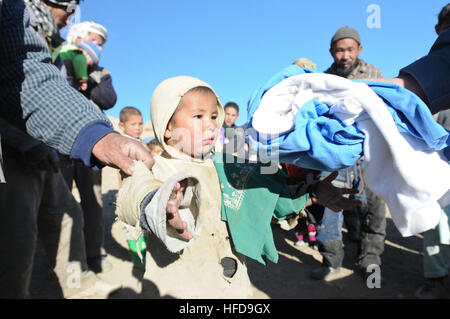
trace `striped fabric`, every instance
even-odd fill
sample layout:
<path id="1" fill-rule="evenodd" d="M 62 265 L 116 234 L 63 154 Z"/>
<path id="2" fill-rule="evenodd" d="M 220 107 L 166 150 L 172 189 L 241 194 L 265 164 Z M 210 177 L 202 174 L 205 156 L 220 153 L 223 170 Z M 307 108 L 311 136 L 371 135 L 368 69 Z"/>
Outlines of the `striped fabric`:
<path id="1" fill-rule="evenodd" d="M 77 45 L 78 47 L 86 51 L 92 59 L 94 62 L 94 64 L 98 64 L 100 59 L 101 47 L 96 45 L 94 42 L 86 41 L 85 41 L 78 44 Z"/>

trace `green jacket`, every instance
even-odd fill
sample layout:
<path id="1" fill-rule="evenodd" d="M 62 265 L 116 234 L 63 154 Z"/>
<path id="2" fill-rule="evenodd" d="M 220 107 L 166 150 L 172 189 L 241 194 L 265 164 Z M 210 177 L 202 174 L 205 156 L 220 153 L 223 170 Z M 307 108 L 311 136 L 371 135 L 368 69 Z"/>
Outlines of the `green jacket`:
<path id="1" fill-rule="evenodd" d="M 264 165 L 260 163 L 236 163 L 236 156 L 234 163 L 226 163 L 224 153 L 214 153 L 213 159 L 219 179 L 222 192 L 222 220 L 227 222 L 230 234 L 236 251 L 265 264 L 265 258 L 275 263 L 279 260 L 273 237 L 271 226 L 272 217 L 279 219 L 283 219 L 288 215 L 299 212 L 305 205 L 309 198 L 308 194 L 300 194 L 293 196 L 287 184 L 287 175 L 280 170 L 273 174 L 262 174 L 261 169 Z"/>

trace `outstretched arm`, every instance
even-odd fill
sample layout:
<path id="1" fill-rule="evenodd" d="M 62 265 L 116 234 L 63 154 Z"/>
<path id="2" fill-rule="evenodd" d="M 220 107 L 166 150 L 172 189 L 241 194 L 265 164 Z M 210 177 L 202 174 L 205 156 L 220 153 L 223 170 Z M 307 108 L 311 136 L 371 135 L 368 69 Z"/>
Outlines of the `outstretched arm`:
<path id="1" fill-rule="evenodd" d="M 310 197 L 311 204 L 316 204 L 324 206 L 336 212 L 343 210 L 351 210 L 357 206 L 361 205 L 361 202 L 358 200 L 350 199 L 342 195 L 353 194 L 359 193 L 357 189 L 343 188 L 339 188 L 332 185 L 332 181 L 338 176 L 338 172 L 335 171 L 321 181 L 315 184 L 310 190 Z"/>
<path id="2" fill-rule="evenodd" d="M 408 74 L 404 73 L 403 73 L 393 78 L 375 78 L 377 79 L 371 78 L 362 79 L 360 80 L 369 81 L 379 81 L 393 83 L 398 85 L 409 90 L 415 94 L 427 104 L 428 104 L 427 98 L 425 94 L 425 93 L 420 85 L 414 77 Z"/>
<path id="3" fill-rule="evenodd" d="M 196 222 L 199 211 L 200 201 L 198 194 L 198 181 L 191 176 L 184 174 L 175 174 L 163 182 L 156 179 L 153 174 L 142 162 L 136 161 L 133 167 L 134 174 L 125 178 L 118 192 L 116 213 L 120 220 L 134 227 L 138 225 L 144 229 L 151 232 L 162 241 L 170 252 L 178 252 L 191 244 L 191 240 L 200 229 L 200 225 Z"/>

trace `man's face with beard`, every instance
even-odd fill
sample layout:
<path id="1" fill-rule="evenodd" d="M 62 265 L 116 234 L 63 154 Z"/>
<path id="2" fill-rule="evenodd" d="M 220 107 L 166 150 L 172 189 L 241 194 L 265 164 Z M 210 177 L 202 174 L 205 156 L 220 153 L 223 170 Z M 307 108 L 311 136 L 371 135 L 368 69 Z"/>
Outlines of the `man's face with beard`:
<path id="1" fill-rule="evenodd" d="M 344 77 L 346 77 L 350 74 L 354 67 L 362 50 L 362 46 L 358 44 L 358 42 L 351 38 L 346 38 L 338 40 L 334 43 L 330 49 L 330 52 L 333 57 L 335 63 L 337 75 Z"/>

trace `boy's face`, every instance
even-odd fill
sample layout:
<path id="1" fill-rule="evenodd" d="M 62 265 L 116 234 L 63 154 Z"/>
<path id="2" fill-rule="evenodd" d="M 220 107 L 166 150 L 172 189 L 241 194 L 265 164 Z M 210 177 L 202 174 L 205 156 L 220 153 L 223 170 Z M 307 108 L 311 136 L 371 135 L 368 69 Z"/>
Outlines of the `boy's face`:
<path id="1" fill-rule="evenodd" d="M 174 114 L 166 129 L 164 136 L 167 144 L 188 155 L 195 158 L 201 158 L 210 153 L 215 143 L 218 134 L 217 121 L 218 113 L 216 96 L 212 93 L 198 92 L 188 92 L 181 100 L 181 105 Z"/>
<path id="2" fill-rule="evenodd" d="M 137 139 L 140 137 L 143 131 L 143 121 L 142 116 L 138 115 L 129 115 L 127 121 L 123 122 L 119 122 L 119 126 L 125 134 Z"/>
<path id="3" fill-rule="evenodd" d="M 224 109 L 225 114 L 225 118 L 224 121 L 227 126 L 232 126 L 238 118 L 239 115 L 237 111 L 234 107 L 228 107 Z"/>
<path id="4" fill-rule="evenodd" d="M 162 154 L 163 152 L 163 150 L 161 146 L 159 145 L 153 145 L 151 149 L 150 154 L 153 156 L 157 156 Z"/>

